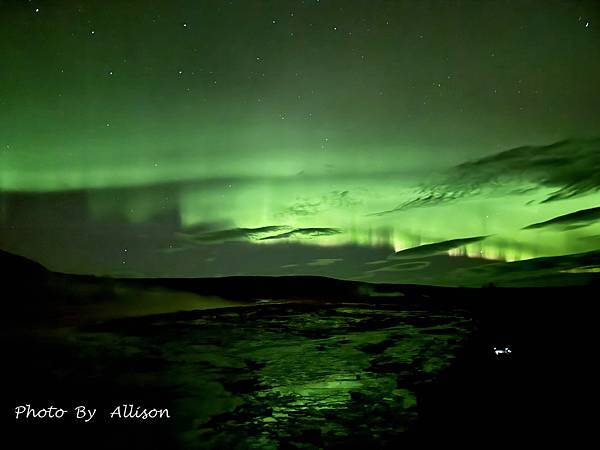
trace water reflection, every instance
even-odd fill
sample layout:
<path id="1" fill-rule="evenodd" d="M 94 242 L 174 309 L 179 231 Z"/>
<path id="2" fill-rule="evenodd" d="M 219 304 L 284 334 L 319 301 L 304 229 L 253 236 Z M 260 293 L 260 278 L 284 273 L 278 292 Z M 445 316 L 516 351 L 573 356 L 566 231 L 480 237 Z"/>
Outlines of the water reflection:
<path id="1" fill-rule="evenodd" d="M 301 306 L 266 305 L 250 309 L 230 310 L 224 314 L 205 313 L 179 320 L 146 320 L 118 331 L 119 345 L 142 360 L 149 354 L 167 362 L 160 374 L 161 386 L 173 390 L 179 399 L 175 413 L 179 435 L 184 445 L 193 448 L 274 448 L 297 443 L 326 447 L 349 444 L 350 437 L 385 442 L 412 428 L 418 419 L 416 390 L 421 384 L 430 382 L 450 364 L 471 330 L 471 320 L 458 310 L 438 315 L 428 311 L 404 311 L 355 307 L 329 308 Z"/>

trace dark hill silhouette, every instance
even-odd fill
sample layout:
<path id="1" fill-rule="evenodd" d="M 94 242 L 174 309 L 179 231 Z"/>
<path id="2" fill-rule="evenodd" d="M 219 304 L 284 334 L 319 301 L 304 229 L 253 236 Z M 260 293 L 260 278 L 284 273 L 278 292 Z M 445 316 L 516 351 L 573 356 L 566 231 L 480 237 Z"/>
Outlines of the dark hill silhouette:
<path id="1" fill-rule="evenodd" d="M 40 276 L 43 273 L 48 271 L 40 264 L 24 257 L 0 250 L 0 264 L 6 280 L 10 281 L 11 277 L 27 273 L 27 274 Z"/>
<path id="2" fill-rule="evenodd" d="M 445 288 L 430 286 L 390 284 L 378 284 L 316 276 L 238 276 L 207 278 L 115 278 L 57 273 L 47 270 L 43 266 L 24 257 L 0 251 L 0 264 L 8 268 L 8 279 L 13 283 L 18 283 L 22 286 L 31 284 L 32 279 L 53 286 L 69 284 L 94 284 L 98 286 L 123 286 L 139 288 L 163 288 L 194 293 L 201 295 L 210 295 L 240 301 L 246 300 L 269 299 L 336 301 L 354 301 L 392 298 L 425 299 L 435 292 L 454 288 Z"/>
<path id="3" fill-rule="evenodd" d="M 377 284 L 308 276 L 278 277 L 230 277 L 206 279 L 118 279 L 55 273 L 28 259 L 0 251 L 0 263 L 3 267 L 2 292 L 4 322 L 0 334 L 6 346 L 7 378 L 12 391 L 5 411 L 15 407 L 15 399 L 33 399 L 38 403 L 46 401 L 50 392 L 66 404 L 76 398 L 89 398 L 101 405 L 105 398 L 126 398 L 132 391 L 115 391 L 111 381 L 118 378 L 123 364 L 134 364 L 128 359 L 118 363 L 101 379 L 87 377 L 96 363 L 84 363 L 73 354 L 61 330 L 69 329 L 72 337 L 97 332 L 109 339 L 98 355 L 110 354 L 115 341 L 109 337 L 116 333 L 147 328 L 154 334 L 152 323 L 183 323 L 187 327 L 197 327 L 196 320 L 207 323 L 220 317 L 234 317 L 235 330 L 252 330 L 267 310 L 277 321 L 263 321 L 264 326 L 285 330 L 285 311 L 293 311 L 307 326 L 306 332 L 317 339 L 330 321 L 315 321 L 313 313 L 319 310 L 325 318 L 345 313 L 339 306 L 355 303 L 376 322 L 389 319 L 379 317 L 379 311 L 419 311 L 423 316 L 444 317 L 451 311 L 461 310 L 473 325 L 473 332 L 452 366 L 440 373 L 435 383 L 416 385 L 420 432 L 426 433 L 468 433 L 475 429 L 494 433 L 541 432 L 554 427 L 567 428 L 582 418 L 573 413 L 573 403 L 587 397 L 586 372 L 582 367 L 594 350 L 595 315 L 589 313 L 597 297 L 597 286 L 541 288 L 501 288 L 490 284 L 484 288 L 451 288 L 411 285 Z M 373 370 L 403 372 L 410 366 L 386 363 L 385 342 L 366 346 L 379 363 Z M 148 353 L 136 369 L 140 372 L 157 370 L 167 364 Z M 85 374 L 75 385 L 63 383 L 59 374 L 66 370 Z M 143 428 L 131 430 L 131 434 L 152 446 L 154 437 Z M 348 332 L 357 337 L 371 329 L 370 320 Z M 499 359 L 493 349 L 508 347 L 512 350 L 510 358 Z M 106 430 L 116 435 L 119 429 L 99 426 L 97 436 L 101 443 Z M 434 343 L 445 331 L 426 328 Z M 87 428 L 73 427 L 72 432 L 89 439 Z M 216 297 L 211 312 L 201 301 Z M 555 396 L 556 386 L 562 386 L 569 396 Z M 141 391 L 136 394 L 143 400 L 152 401 L 153 397 Z M 166 334 L 162 339 L 168 345 L 177 335 Z M 20 439 L 29 434 L 29 428 L 21 428 Z M 180 297 L 190 301 L 180 306 Z"/>

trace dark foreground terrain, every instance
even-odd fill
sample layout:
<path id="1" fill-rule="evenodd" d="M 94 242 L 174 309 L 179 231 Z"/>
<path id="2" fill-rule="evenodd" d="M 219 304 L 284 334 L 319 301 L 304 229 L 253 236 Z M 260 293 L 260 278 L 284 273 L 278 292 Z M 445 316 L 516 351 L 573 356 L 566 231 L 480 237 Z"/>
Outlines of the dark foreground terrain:
<path id="1" fill-rule="evenodd" d="M 560 434 L 575 438 L 594 423 L 585 406 L 593 401 L 592 383 L 595 363 L 594 308 L 597 287 L 514 289 L 458 289 L 366 284 L 310 277 L 276 278 L 235 278 L 215 280 L 110 280 L 54 274 L 22 258 L 3 253 L 5 306 L 2 341 L 5 352 L 3 418 L 20 448 L 226 448 L 392 448 L 408 440 L 445 440 L 456 437 L 474 439 L 484 445 L 503 437 L 551 438 Z M 61 419 L 15 419 L 15 407 L 28 404 L 37 409 L 53 406 L 70 410 L 79 405 L 98 410 L 94 419 L 82 424 L 71 412 Z M 136 419 L 110 418 L 110 412 L 123 403 L 150 409 L 168 409 L 170 418 Z"/>

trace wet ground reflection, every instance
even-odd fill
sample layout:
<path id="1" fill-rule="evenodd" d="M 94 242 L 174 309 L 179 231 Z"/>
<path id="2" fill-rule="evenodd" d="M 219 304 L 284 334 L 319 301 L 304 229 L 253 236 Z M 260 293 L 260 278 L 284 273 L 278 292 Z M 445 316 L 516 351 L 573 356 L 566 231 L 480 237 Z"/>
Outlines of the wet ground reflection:
<path id="1" fill-rule="evenodd" d="M 143 383 L 145 389 L 169 390 L 169 397 L 177 399 L 173 407 L 179 441 L 187 448 L 303 448 L 344 446 L 350 443 L 376 441 L 383 445 L 414 427 L 418 418 L 416 389 L 420 384 L 432 382 L 439 372 L 449 365 L 471 330 L 471 320 L 459 310 L 432 313 L 422 310 L 403 310 L 355 306 L 331 307 L 288 304 L 232 309 L 217 313 L 207 311 L 114 322 L 85 335 L 86 346 L 103 341 L 102 348 L 110 341 L 113 351 L 127 352 L 132 370 L 122 370 L 116 382 L 124 386 Z M 111 361 L 105 354 L 101 361 Z"/>

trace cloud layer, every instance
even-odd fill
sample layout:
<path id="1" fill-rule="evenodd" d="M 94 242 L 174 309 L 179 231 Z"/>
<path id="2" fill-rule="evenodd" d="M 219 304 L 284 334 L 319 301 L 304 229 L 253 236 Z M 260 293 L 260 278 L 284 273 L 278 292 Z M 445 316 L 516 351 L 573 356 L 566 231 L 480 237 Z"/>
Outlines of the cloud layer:
<path id="1" fill-rule="evenodd" d="M 389 259 L 413 259 L 427 257 L 446 252 L 453 249 L 461 247 L 468 244 L 481 241 L 487 238 L 489 236 L 475 236 L 477 237 L 462 238 L 449 240 L 428 244 L 418 246 L 399 251 L 392 255 Z"/>
<path id="2" fill-rule="evenodd" d="M 282 231 L 289 230 L 291 227 L 283 226 L 264 226 L 266 227 L 250 228 L 234 228 L 208 231 L 191 232 L 189 231 L 182 234 L 191 240 L 198 243 L 211 243 L 232 241 L 241 240 L 257 240 L 273 234 L 281 233 Z"/>
<path id="3" fill-rule="evenodd" d="M 585 227 L 593 224 L 600 220 L 600 207 L 593 208 L 576 211 L 568 214 L 559 216 L 546 221 L 532 224 L 523 229 L 560 228 L 566 231 L 569 230 Z"/>
<path id="4" fill-rule="evenodd" d="M 328 236 L 339 234 L 341 233 L 341 230 L 332 228 L 297 228 L 290 231 L 283 233 L 260 238 L 259 240 L 272 240 L 277 239 L 300 238 L 308 238 Z"/>
<path id="5" fill-rule="evenodd" d="M 438 179 L 421 187 L 415 198 L 398 206 L 392 210 L 376 213 L 380 215 L 411 208 L 436 205 L 483 194 L 492 194 L 523 193 L 541 188 L 555 189 L 541 203 L 545 203 L 580 196 L 600 189 L 600 138 L 584 140 L 567 140 L 544 146 L 525 146 L 512 149 L 458 165 L 448 171 Z"/>
<path id="6" fill-rule="evenodd" d="M 290 226 L 280 225 L 274 225 L 255 228 L 246 228 L 208 229 L 207 226 L 199 226 L 192 229 L 186 229 L 178 234 L 188 242 L 201 243 L 218 243 L 238 241 L 257 241 L 305 238 L 310 239 L 310 238 L 336 235 L 343 232 L 339 229 L 323 227 L 305 228 L 294 228 Z"/>

